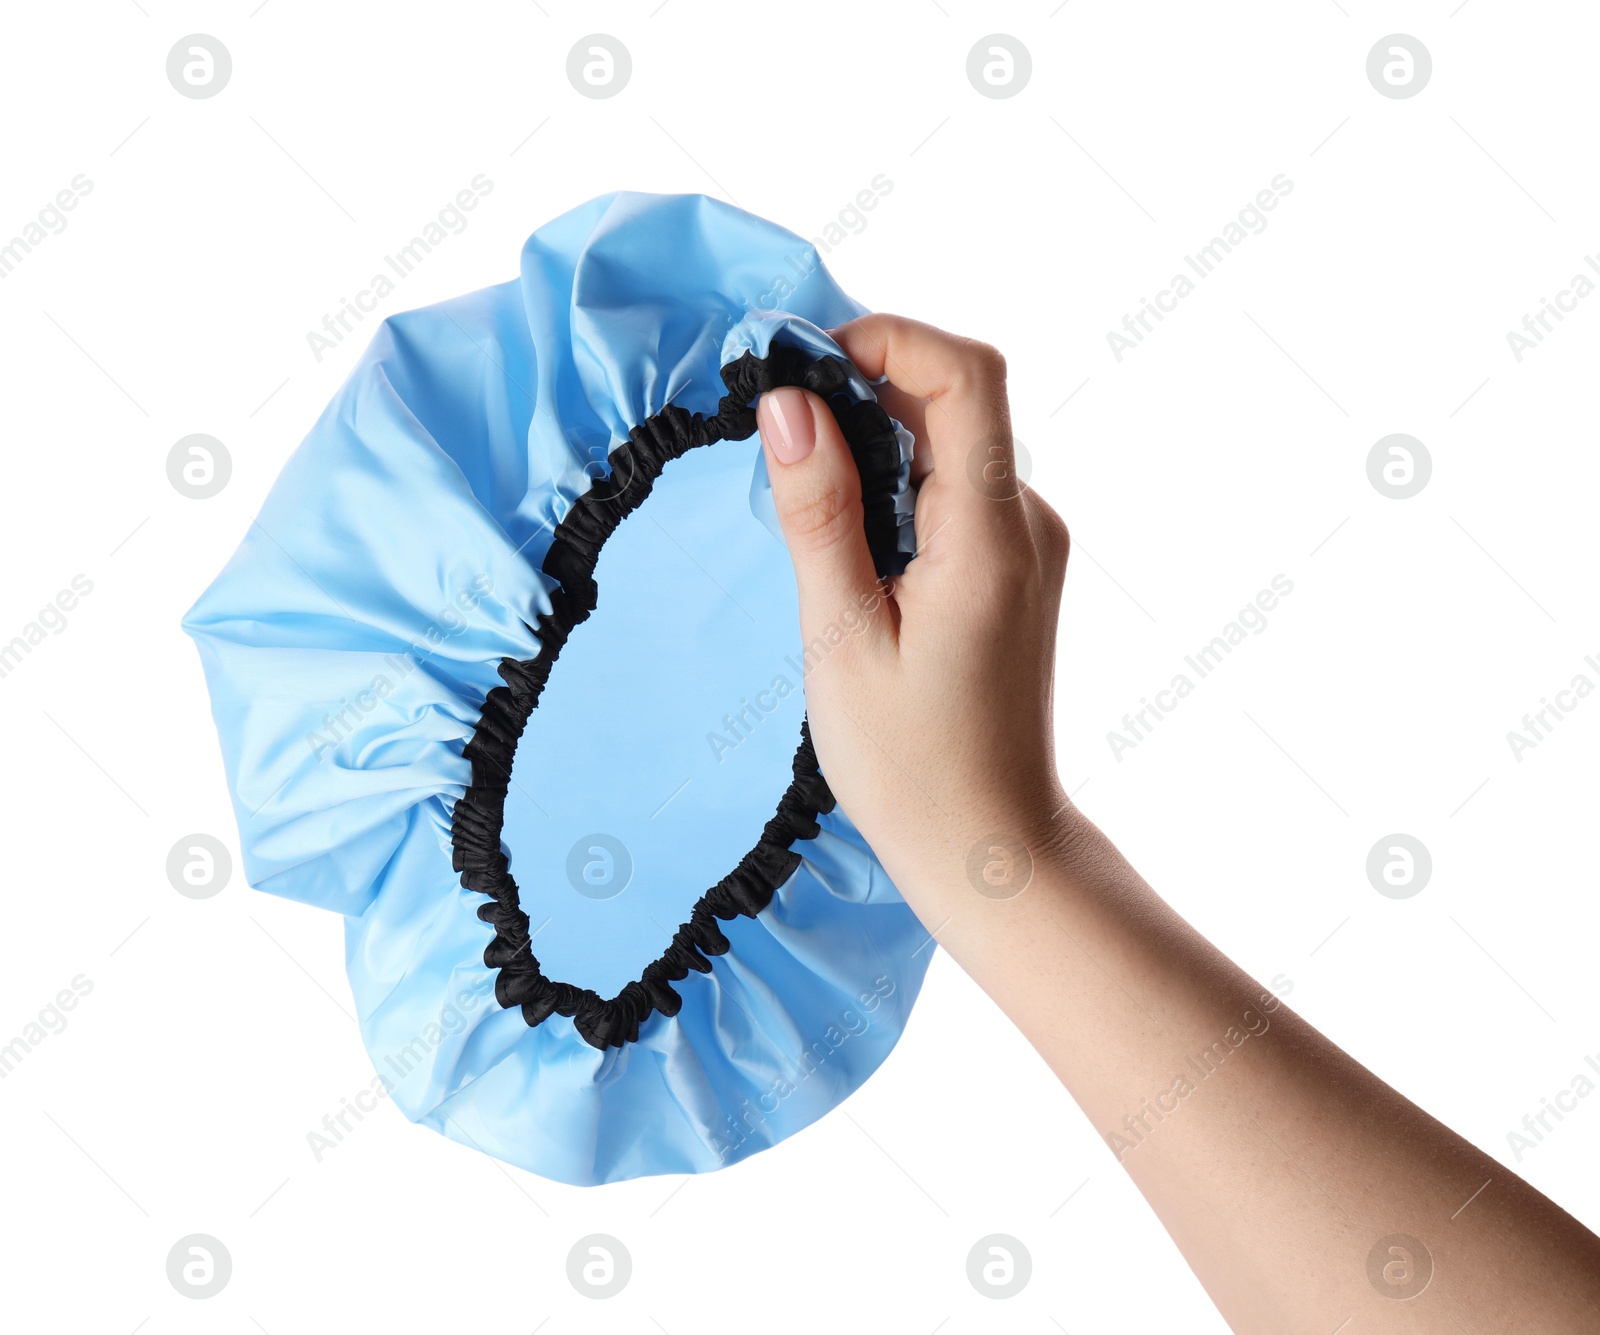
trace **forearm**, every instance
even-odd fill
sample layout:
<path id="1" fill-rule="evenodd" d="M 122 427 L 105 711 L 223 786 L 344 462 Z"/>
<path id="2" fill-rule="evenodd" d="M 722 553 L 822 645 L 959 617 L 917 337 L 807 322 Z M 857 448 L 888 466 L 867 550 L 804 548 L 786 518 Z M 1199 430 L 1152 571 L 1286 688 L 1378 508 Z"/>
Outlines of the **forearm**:
<path id="1" fill-rule="evenodd" d="M 1352 1317 L 1351 1330 L 1600 1331 L 1600 1242 L 1565 1212 L 1377 1079 L 1224 957 L 1155 894 L 1094 825 L 1070 806 L 1029 842 L 1033 868 L 1026 890 L 1006 899 L 975 892 L 953 841 L 941 864 L 907 870 L 908 895 L 948 951 L 1024 1032 L 1076 1099 L 1151 1204 L 1224 1315 L 1240 1332 L 1332 1331 Z M 1421 1279 L 1431 1257 L 1432 1279 L 1417 1298 L 1404 1302 L 1406 1260 L 1381 1249 L 1391 1278 L 1370 1281 L 1367 1260 L 1380 1240 L 1400 1233 L 1421 1242 L 1427 1254 L 1413 1256 Z"/>

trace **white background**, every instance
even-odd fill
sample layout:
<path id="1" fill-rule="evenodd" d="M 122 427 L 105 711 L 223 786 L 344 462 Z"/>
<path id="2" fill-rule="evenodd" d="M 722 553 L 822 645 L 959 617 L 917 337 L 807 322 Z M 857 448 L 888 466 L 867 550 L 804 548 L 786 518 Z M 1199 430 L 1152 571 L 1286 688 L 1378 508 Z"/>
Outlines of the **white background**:
<path id="1" fill-rule="evenodd" d="M 1222 1330 L 1213 1308 L 1092 1128 L 987 1000 L 941 956 L 901 1047 L 850 1104 L 791 1141 L 725 1173 L 580 1190 L 546 1183 L 409 1126 L 387 1103 L 318 1164 L 305 1136 L 372 1077 L 349 1012 L 336 919 L 232 884 L 213 900 L 182 899 L 165 878 L 167 850 L 197 830 L 237 844 L 199 663 L 177 620 L 232 550 L 278 470 L 366 344 L 371 324 L 318 363 L 305 337 L 478 172 L 495 190 L 380 310 L 383 315 L 512 277 L 529 231 L 607 189 L 709 192 L 813 237 L 881 172 L 894 189 L 826 261 L 853 296 L 997 343 L 1009 355 L 1016 428 L 1034 458 L 1033 482 L 1074 528 L 1056 705 L 1063 780 L 1165 896 L 1258 977 L 1292 979 L 1291 1004 L 1385 1079 L 1510 1166 L 1508 1135 L 1596 1054 L 1595 698 L 1517 761 L 1505 735 L 1600 652 L 1593 580 L 1595 298 L 1518 363 L 1504 337 L 1600 249 L 1593 148 L 1600 21 L 1579 3 L 962 3 L 754 6 L 506 0 L 457 6 L 104 0 L 7 6 L 0 55 L 0 241 L 19 230 L 80 172 L 94 189 L 0 284 L 6 435 L 0 642 L 82 573 L 94 590 L 1 684 L 9 869 L 0 955 L 0 1043 L 82 974 L 94 990 L 1 1081 L 3 1323 L 50 1331 L 637 1330 Z M 1138 747 L 1116 759 L 1105 736 L 1278 573 L 1295 585 L 1269 620 Z M 1209 279 L 1120 363 L 1105 337 L 1280 172 L 1294 190 Z M 1600 1224 L 1600 1097 L 1588 1098 L 1515 1168 L 1594 1229 Z M 1033 1282 L 1011 1301 L 985 1300 L 966 1280 L 967 1249 L 994 1231 L 1020 1237 L 1034 1256 Z M 591 1231 L 623 1239 L 634 1278 L 609 1302 L 580 1297 L 564 1275 L 568 1247 Z M 222 1294 L 197 1303 L 167 1283 L 168 1248 L 194 1231 L 223 1239 L 235 1268 Z M 225 441 L 235 473 L 214 500 L 187 500 L 166 480 L 167 451 L 193 431 Z M 611 100 L 580 98 L 564 76 L 567 51 L 595 30 L 627 45 L 633 79 Z M 180 98 L 165 77 L 167 50 L 194 31 L 227 44 L 234 74 L 214 99 Z M 1427 44 L 1433 79 L 1414 99 L 1380 97 L 1365 77 L 1367 50 L 1396 31 Z M 1392 901 L 1367 882 L 1367 850 L 1394 831 L 1423 840 L 1435 869 L 1422 894 Z M 1015 98 L 979 97 L 964 73 L 973 43 L 999 30 L 1027 45 L 1034 73 Z M 1427 444 L 1434 475 L 1412 500 L 1381 496 L 1364 466 L 1374 441 L 1402 431 Z"/>

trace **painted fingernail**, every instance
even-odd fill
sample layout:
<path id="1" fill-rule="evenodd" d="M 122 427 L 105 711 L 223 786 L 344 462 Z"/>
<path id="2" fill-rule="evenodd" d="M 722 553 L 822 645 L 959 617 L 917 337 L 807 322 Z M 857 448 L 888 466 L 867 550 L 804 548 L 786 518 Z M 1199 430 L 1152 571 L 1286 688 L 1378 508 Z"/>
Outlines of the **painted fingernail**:
<path id="1" fill-rule="evenodd" d="M 815 444 L 815 432 L 813 416 L 801 390 L 793 387 L 784 387 L 770 391 L 761 397 L 757 409 L 757 424 L 762 437 L 778 460 L 785 464 L 797 463 L 809 455 Z"/>

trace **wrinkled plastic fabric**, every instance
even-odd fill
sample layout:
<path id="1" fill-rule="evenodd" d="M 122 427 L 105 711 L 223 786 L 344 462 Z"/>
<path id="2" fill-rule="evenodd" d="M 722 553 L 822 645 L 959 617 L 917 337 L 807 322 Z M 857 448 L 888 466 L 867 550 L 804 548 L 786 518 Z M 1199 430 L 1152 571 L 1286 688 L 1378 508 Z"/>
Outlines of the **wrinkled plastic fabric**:
<path id="1" fill-rule="evenodd" d="M 717 409 L 722 364 L 778 340 L 839 354 L 823 330 L 864 313 L 830 278 L 811 245 L 778 227 L 705 197 L 612 194 L 550 222 L 525 243 L 519 280 L 390 318 L 280 476 L 235 555 L 183 620 L 203 659 L 251 885 L 344 915 L 349 980 L 378 1089 L 413 1120 L 525 1169 L 575 1185 L 719 1168 L 776 1143 L 834 1108 L 879 1066 L 900 1036 L 932 952 L 927 937 L 842 809 L 821 816 L 819 837 L 795 845 L 803 863 L 758 917 L 724 924 L 732 950 L 681 983 L 678 1016 L 651 1015 L 635 1044 L 597 1051 L 560 1015 L 530 1028 L 518 1009 L 501 1009 L 483 953 L 493 934 L 451 867 L 451 812 L 471 778 L 463 753 L 502 658 L 532 659 L 552 582 L 539 571 L 553 529 L 629 430 L 670 402 L 708 415 Z M 518 749 L 503 835 L 545 973 L 611 995 L 660 952 L 695 900 L 753 845 L 786 785 L 803 712 L 802 679 L 859 620 L 850 607 L 810 646 L 801 645 L 792 570 L 777 530 L 758 440 L 698 448 L 673 463 L 600 554 L 598 609 L 567 644 Z M 901 543 L 911 542 L 910 439 L 902 430 Z"/>

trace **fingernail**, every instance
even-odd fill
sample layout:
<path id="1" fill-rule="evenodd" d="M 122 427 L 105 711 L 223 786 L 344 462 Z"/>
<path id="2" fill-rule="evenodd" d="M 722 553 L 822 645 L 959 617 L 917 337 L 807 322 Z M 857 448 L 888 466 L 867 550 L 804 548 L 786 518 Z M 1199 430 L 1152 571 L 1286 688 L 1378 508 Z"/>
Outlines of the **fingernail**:
<path id="1" fill-rule="evenodd" d="M 801 390 L 790 386 L 770 391 L 761 397 L 757 407 L 757 424 L 761 435 L 781 464 L 794 464 L 809 456 L 815 444 L 815 430 L 813 416 Z"/>

